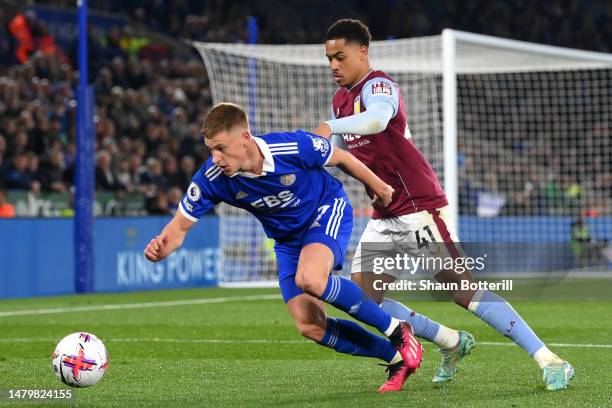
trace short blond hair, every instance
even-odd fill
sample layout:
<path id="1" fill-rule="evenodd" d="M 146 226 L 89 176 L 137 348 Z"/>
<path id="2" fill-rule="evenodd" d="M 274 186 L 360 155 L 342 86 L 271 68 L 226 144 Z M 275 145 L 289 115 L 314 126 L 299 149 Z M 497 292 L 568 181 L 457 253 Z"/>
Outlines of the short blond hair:
<path id="1" fill-rule="evenodd" d="M 243 126 L 248 129 L 248 119 L 246 113 L 242 107 L 236 104 L 228 102 L 224 102 L 215 105 L 207 114 L 201 127 L 201 132 L 205 138 L 211 138 L 223 131 L 228 131 L 235 126 Z"/>

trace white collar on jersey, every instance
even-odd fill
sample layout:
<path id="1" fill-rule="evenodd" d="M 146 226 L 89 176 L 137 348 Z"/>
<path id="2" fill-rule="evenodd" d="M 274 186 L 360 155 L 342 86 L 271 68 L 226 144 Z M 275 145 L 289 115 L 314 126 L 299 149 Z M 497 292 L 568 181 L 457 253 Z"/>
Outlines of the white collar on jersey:
<path id="1" fill-rule="evenodd" d="M 235 173 L 230 177 L 234 177 L 238 175 L 250 178 L 255 178 L 266 175 L 267 172 L 273 172 L 275 168 L 274 164 L 274 160 L 271 153 L 268 145 L 263 139 L 253 136 L 253 138 L 255 141 L 264 158 L 263 166 L 261 176 L 250 172 L 240 171 Z"/>
<path id="2" fill-rule="evenodd" d="M 370 74 L 370 73 L 374 71 L 374 68 L 371 68 L 365 76 L 360 80 L 349 88 L 347 88 L 348 93 L 349 92 L 354 88 L 365 80 Z"/>

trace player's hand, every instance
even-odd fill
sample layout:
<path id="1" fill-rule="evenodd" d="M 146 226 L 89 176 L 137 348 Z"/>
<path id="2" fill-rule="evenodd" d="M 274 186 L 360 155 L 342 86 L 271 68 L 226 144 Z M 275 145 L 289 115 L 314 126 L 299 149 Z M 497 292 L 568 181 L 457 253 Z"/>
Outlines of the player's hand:
<path id="1" fill-rule="evenodd" d="M 320 124 L 318 128 L 313 131 L 314 134 L 324 137 L 328 139 L 331 137 L 331 129 L 327 123 L 323 122 L 324 123 Z"/>
<path id="2" fill-rule="evenodd" d="M 383 183 L 382 187 L 374 193 L 374 197 L 372 203 L 373 205 L 378 203 L 384 207 L 387 207 L 392 201 L 392 196 L 395 190 L 389 185 L 385 183 Z"/>
<path id="3" fill-rule="evenodd" d="M 168 254 L 167 247 L 167 238 L 160 235 L 151 240 L 145 249 L 144 254 L 147 259 L 152 262 L 157 262 L 164 259 Z"/>

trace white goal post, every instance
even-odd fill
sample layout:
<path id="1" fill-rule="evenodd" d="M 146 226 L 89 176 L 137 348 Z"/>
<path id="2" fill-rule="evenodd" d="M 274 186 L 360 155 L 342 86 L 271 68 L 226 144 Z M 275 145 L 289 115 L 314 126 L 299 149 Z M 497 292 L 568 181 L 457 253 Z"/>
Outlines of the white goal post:
<path id="1" fill-rule="evenodd" d="M 457 74 L 504 72 L 555 71 L 587 69 L 612 69 L 612 54 L 600 53 L 525 42 L 454 30 L 444 29 L 442 35 L 442 73 L 443 77 L 444 157 L 445 191 L 449 199 L 449 205 L 455 221 L 456 229 L 459 218 L 458 204 L 457 147 Z M 479 47 L 495 49 L 499 59 L 503 58 L 503 65 L 496 68 L 483 66 L 481 57 L 474 53 L 470 53 L 470 48 L 474 50 Z"/>
<path id="2" fill-rule="evenodd" d="M 612 55 L 523 42 L 446 29 L 438 36 L 372 42 L 369 53 L 373 67 L 385 71 L 400 85 L 407 109 L 408 124 L 415 143 L 427 158 L 443 183 L 461 237 L 463 241 L 541 242 L 566 242 L 572 220 L 584 213 L 592 215 L 587 221 L 594 234 L 612 239 L 611 148 L 610 137 L 612 118 Z M 214 102 L 231 101 L 247 108 L 255 133 L 297 129 L 311 130 L 329 117 L 332 96 L 335 90 L 322 44 L 306 45 L 259 45 L 204 43 L 195 42 L 207 68 Z M 221 258 L 220 283 L 226 285 L 259 285 L 275 281 L 276 273 L 273 250 L 256 221 L 244 211 L 220 205 L 221 227 Z M 361 185 L 340 175 L 355 209 L 355 226 L 344 271 L 349 271 L 352 252 L 368 219 L 369 201 Z"/>

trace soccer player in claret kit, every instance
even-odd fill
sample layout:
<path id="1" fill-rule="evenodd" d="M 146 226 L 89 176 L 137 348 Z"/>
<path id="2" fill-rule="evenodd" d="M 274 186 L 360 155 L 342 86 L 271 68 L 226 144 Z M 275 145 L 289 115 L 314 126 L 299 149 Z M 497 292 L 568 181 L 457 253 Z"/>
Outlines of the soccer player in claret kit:
<path id="1" fill-rule="evenodd" d="M 151 240 L 144 252 L 149 261 L 160 261 L 179 247 L 187 233 L 199 217 L 221 201 L 249 211 L 261 222 L 268 237 L 274 238 L 279 272 L 279 283 L 284 301 L 301 334 L 319 344 L 345 354 L 378 358 L 388 362 L 389 379 L 379 388 L 379 392 L 400 391 L 407 377 L 414 373 L 422 359 L 422 346 L 414 336 L 410 324 L 395 319 L 365 295 L 358 285 L 330 272 L 341 269 L 352 229 L 352 209 L 340 182 L 325 171 L 324 166 L 340 166 L 371 189 L 383 208 L 390 204 L 393 189 L 352 156 L 339 148 L 334 148 L 328 140 L 304 131 L 265 134 L 257 137 L 251 135 L 246 114 L 237 104 L 221 103 L 212 108 L 204 121 L 202 132 L 212 155 L 194 177 L 174 217 L 157 237 Z M 352 321 L 326 317 L 323 303 L 328 303 L 385 334 L 388 338 L 376 335 Z"/>
<path id="2" fill-rule="evenodd" d="M 361 243 L 382 242 L 405 245 L 406 241 L 415 247 L 422 246 L 424 239 L 443 244 L 453 256 L 459 256 L 458 239 L 448 222 L 449 214 L 447 198 L 431 166 L 414 144 L 407 123 L 406 110 L 398 85 L 385 73 L 371 68 L 368 53 L 371 38 L 368 28 L 358 20 L 342 19 L 330 26 L 326 35 L 325 49 L 334 80 L 340 87 L 333 97 L 333 119 L 322 124 L 313 132 L 327 138 L 340 134 L 348 151 L 395 189 L 390 206 L 373 205 L 373 216 L 362 235 L 352 263 L 352 279 L 390 315 L 410 323 L 417 336 L 437 344 L 442 354 L 442 362 L 432 381 L 441 383 L 449 381 L 455 373 L 458 361 L 469 353 L 476 344 L 471 334 L 450 329 L 411 310 L 402 304 L 384 296 L 384 291 L 376 291 L 371 283 L 376 279 L 392 283 L 397 277 L 391 273 L 373 276 L 372 271 L 360 269 L 372 264 L 368 259 L 374 251 L 364 251 Z M 574 374 L 572 366 L 551 352 L 507 301 L 490 291 L 459 290 L 451 292 L 455 303 L 469 310 L 504 336 L 508 337 L 532 356 L 542 370 L 547 389 L 554 390 L 566 388 Z M 432 271 L 439 282 L 460 284 L 460 280 L 474 281 L 471 272 Z"/>

